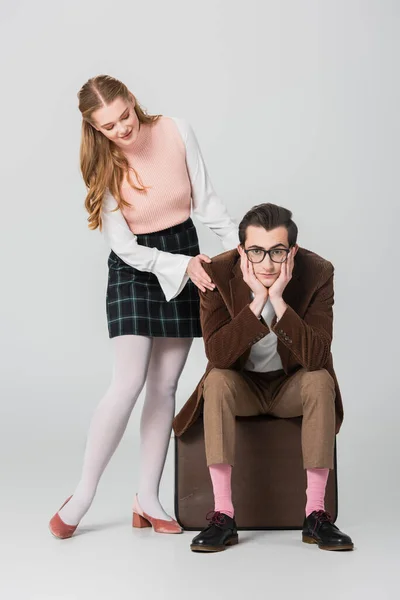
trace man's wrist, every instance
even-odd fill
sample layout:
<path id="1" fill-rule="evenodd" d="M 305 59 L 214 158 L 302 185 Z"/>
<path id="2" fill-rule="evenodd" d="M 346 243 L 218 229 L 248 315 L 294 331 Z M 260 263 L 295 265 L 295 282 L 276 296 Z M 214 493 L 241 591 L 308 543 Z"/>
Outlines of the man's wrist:
<path id="1" fill-rule="evenodd" d="M 260 296 L 255 295 L 252 301 L 249 306 L 253 313 L 260 319 L 262 311 L 263 310 L 268 299 L 268 294 L 264 294 Z"/>
<path id="2" fill-rule="evenodd" d="M 277 298 L 270 297 L 271 303 L 277 318 L 277 320 L 280 320 L 285 312 L 288 306 L 281 296 Z"/>

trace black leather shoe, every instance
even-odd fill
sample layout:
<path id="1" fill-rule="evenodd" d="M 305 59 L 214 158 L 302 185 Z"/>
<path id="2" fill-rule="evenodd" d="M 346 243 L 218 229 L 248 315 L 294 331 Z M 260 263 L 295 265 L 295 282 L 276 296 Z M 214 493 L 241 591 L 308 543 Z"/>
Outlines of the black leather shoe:
<path id="1" fill-rule="evenodd" d="M 353 550 L 354 545 L 350 537 L 339 530 L 333 523 L 331 516 L 325 511 L 320 510 L 312 512 L 304 521 L 302 536 L 302 542 L 310 544 L 317 544 L 320 549 L 325 550 Z"/>
<path id="2" fill-rule="evenodd" d="M 237 527 L 234 519 L 220 512 L 207 513 L 207 518 L 209 525 L 204 529 L 193 539 L 190 547 L 192 551 L 199 552 L 216 552 L 225 550 L 227 546 L 238 544 L 239 541 L 237 531 Z"/>

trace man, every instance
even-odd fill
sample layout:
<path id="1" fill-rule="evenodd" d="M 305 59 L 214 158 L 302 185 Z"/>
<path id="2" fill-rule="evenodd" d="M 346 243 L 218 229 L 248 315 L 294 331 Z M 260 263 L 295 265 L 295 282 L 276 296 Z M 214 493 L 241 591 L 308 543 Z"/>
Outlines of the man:
<path id="1" fill-rule="evenodd" d="M 201 320 L 206 353 L 209 363 L 205 374 L 191 397 L 176 417 L 174 423 L 175 434 L 179 436 L 193 423 L 203 409 L 206 455 L 214 492 L 214 513 L 207 527 L 192 540 L 192 551 L 219 551 L 239 541 L 231 495 L 231 475 L 235 451 L 235 417 L 267 414 L 281 418 L 302 416 L 302 443 L 303 461 L 307 476 L 307 498 L 303 531 L 303 542 L 316 544 L 324 550 L 353 550 L 352 540 L 334 525 L 324 506 L 325 491 L 329 470 L 333 469 L 335 434 L 339 431 L 343 418 L 341 395 L 333 367 L 331 351 L 334 293 L 332 263 L 297 245 L 297 228 L 289 210 L 272 204 L 262 204 L 251 209 L 239 224 L 239 248 L 213 258 L 212 263 L 204 266 L 216 287 L 213 291 L 200 292 L 201 304 Z"/>

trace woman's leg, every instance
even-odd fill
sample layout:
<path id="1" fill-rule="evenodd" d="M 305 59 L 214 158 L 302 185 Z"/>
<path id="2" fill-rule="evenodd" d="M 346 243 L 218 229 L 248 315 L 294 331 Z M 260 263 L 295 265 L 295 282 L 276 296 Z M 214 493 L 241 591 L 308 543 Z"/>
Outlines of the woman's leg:
<path id="1" fill-rule="evenodd" d="M 127 335 L 113 338 L 115 361 L 112 383 L 97 408 L 92 419 L 88 436 L 81 478 L 72 498 L 59 513 L 60 517 L 65 524 L 77 525 L 89 508 L 94 498 L 99 481 L 104 470 L 120 442 L 129 420 L 133 408 L 146 380 L 151 353 L 153 340 L 149 337 L 132 335 Z"/>
<path id="2" fill-rule="evenodd" d="M 146 384 L 146 395 L 140 424 L 141 440 L 140 479 L 138 491 L 139 504 L 144 512 L 155 518 L 170 519 L 161 507 L 158 497 L 160 480 L 164 466 L 171 434 L 172 422 L 175 411 L 175 392 L 193 340 L 188 338 L 154 338 L 153 346 Z"/>

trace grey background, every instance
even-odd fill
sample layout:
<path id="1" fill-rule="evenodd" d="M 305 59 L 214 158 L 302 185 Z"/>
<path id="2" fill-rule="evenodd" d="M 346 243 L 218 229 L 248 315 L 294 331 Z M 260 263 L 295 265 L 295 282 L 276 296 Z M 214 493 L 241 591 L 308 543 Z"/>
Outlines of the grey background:
<path id="1" fill-rule="evenodd" d="M 320 0 L 163 2 L 45 1 L 0 1 L 1 104 L 1 368 L 0 435 L 3 527 L 0 543 L 7 569 L 1 585 L 7 598 L 125 598 L 140 590 L 140 597 L 202 597 L 211 584 L 222 594 L 224 570 L 246 562 L 251 577 L 230 577 L 234 597 L 252 589 L 256 599 L 278 588 L 283 595 L 306 593 L 298 578 L 307 570 L 314 573 L 314 585 L 322 586 L 333 568 L 338 573 L 324 597 L 392 597 L 398 527 L 399 405 L 397 364 L 399 327 L 397 313 L 399 193 L 399 2 L 384 0 Z M 90 417 L 111 377 L 111 352 L 105 320 L 106 262 L 108 251 L 99 233 L 87 230 L 83 202 L 85 193 L 78 162 L 80 123 L 76 92 L 90 76 L 105 72 L 123 80 L 151 112 L 187 118 L 197 133 L 214 186 L 237 220 L 255 203 L 273 201 L 291 209 L 300 231 L 299 243 L 332 261 L 336 268 L 334 361 L 344 400 L 345 420 L 339 439 L 339 525 L 357 539 L 357 553 L 336 556 L 300 546 L 297 532 L 244 534 L 245 544 L 218 557 L 195 557 L 188 552 L 189 534 L 168 539 L 129 531 L 129 515 L 136 482 L 140 404 L 136 407 L 126 435 L 99 488 L 98 497 L 85 521 L 88 532 L 62 544 L 51 538 L 46 523 L 77 482 Z M 201 340 L 195 341 L 179 386 L 177 404 L 182 406 L 199 379 L 206 364 Z M 173 511 L 173 448 L 172 443 L 161 494 L 166 508 Z M 222 250 L 215 236 L 198 223 L 202 251 L 212 256 Z M 272 566 L 267 586 L 262 578 L 265 561 Z M 286 579 L 288 568 L 300 576 Z"/>

